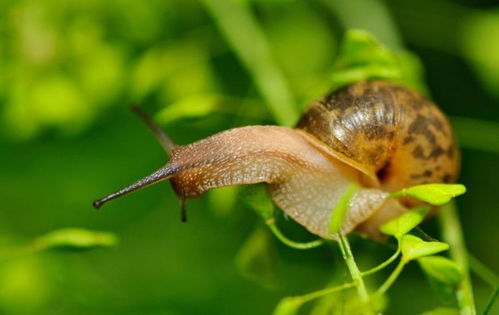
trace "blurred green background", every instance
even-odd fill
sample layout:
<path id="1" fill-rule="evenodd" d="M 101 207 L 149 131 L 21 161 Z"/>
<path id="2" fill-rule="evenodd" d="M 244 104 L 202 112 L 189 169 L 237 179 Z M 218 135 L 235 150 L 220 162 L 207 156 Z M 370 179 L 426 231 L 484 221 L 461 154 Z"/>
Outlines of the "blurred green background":
<path id="1" fill-rule="evenodd" d="M 162 183 L 109 204 L 100 212 L 93 211 L 90 202 L 147 174 L 165 163 L 165 154 L 144 125 L 125 108 L 130 102 L 139 102 L 147 112 L 151 112 L 178 143 L 185 144 L 232 127 L 253 124 L 293 124 L 300 109 L 327 89 L 337 48 L 345 30 L 353 27 L 368 30 L 392 50 L 408 49 L 420 57 L 430 95 L 450 117 L 463 149 L 461 182 L 468 186 L 468 193 L 457 201 L 469 250 L 484 263 L 496 269 L 499 264 L 499 194 L 497 190 L 499 142 L 499 6 L 492 0 L 347 1 L 333 0 L 208 0 L 194 1 L 74 0 L 68 1 L 0 0 L 0 253 L 21 247 L 36 237 L 59 228 L 76 227 L 115 232 L 121 240 L 118 246 L 90 251 L 45 252 L 0 262 L 0 314 L 269 314 L 282 296 L 306 293 L 348 278 L 337 249 L 330 246 L 303 252 L 287 248 L 266 232 L 259 217 L 230 189 L 218 190 L 188 203 L 189 223 L 180 224 L 178 202 L 168 183 Z M 418 314 L 439 304 L 417 265 L 410 265 L 389 294 L 388 314 Z M 391 255 L 391 248 L 354 237 L 351 244 L 363 270 Z M 473 278 L 478 310 L 484 307 L 491 290 L 479 279 Z M 280 215 L 279 222 L 293 239 L 311 239 L 310 235 Z M 439 238 L 437 223 L 431 220 L 422 229 Z M 387 276 L 385 270 L 373 283 Z"/>

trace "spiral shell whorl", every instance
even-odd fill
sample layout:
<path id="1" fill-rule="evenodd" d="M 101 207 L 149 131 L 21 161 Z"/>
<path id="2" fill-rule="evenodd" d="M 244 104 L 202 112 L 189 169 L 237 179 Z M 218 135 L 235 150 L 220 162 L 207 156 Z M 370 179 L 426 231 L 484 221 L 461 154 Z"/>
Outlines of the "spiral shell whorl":
<path id="1" fill-rule="evenodd" d="M 390 191 L 417 184 L 437 182 L 454 182 L 458 172 L 459 156 L 449 124 L 446 118 L 434 104 L 418 94 L 406 88 L 382 81 L 365 81 L 343 87 L 310 104 L 299 121 L 297 128 L 308 132 L 329 146 L 335 157 L 359 170 L 370 178 L 378 181 L 385 190 Z"/>

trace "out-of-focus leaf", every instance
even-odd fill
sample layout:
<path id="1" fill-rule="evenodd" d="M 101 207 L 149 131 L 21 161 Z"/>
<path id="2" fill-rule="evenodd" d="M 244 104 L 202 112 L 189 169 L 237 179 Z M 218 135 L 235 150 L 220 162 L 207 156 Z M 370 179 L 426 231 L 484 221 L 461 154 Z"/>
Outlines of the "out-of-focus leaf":
<path id="1" fill-rule="evenodd" d="M 401 241 L 401 251 L 404 259 L 411 260 L 426 256 L 432 255 L 437 253 L 448 249 L 449 245 L 445 243 L 441 242 L 427 242 L 415 236 L 411 235 L 405 235 Z"/>
<path id="2" fill-rule="evenodd" d="M 431 256 L 429 257 L 423 257 L 418 259 L 419 264 L 426 274 L 442 282 L 452 285 L 457 285 L 461 280 L 462 276 L 461 272 L 459 268 L 455 262 L 447 258 L 440 256 Z"/>
<path id="3" fill-rule="evenodd" d="M 477 11 L 469 15 L 463 26 L 462 39 L 461 37 L 464 54 L 470 61 L 473 67 L 477 73 L 483 84 L 490 94 L 499 97 L 499 91 L 497 87 L 499 84 L 499 41 L 494 40 L 499 32 L 499 10 L 488 10 L 484 11 Z"/>
<path id="4" fill-rule="evenodd" d="M 438 308 L 422 313 L 422 315 L 458 315 L 460 314 L 459 309 L 450 307 L 438 307 Z"/>
<path id="5" fill-rule="evenodd" d="M 239 186 L 225 186 L 227 187 L 222 187 L 210 191 L 208 195 L 208 202 L 213 212 L 219 215 L 226 215 L 230 213 L 234 208 L 236 206 L 238 193 L 239 193 Z"/>
<path id="6" fill-rule="evenodd" d="M 125 57 L 119 46 L 103 45 L 91 49 L 91 53 L 87 53 L 86 57 L 80 61 L 78 70 L 78 78 L 85 94 L 93 102 L 90 104 L 101 104 L 106 105 L 114 100 L 118 94 L 122 89 L 124 81 L 123 78 L 128 75 L 126 70 Z"/>
<path id="7" fill-rule="evenodd" d="M 457 137 L 459 145 L 463 148 L 472 149 L 499 154 L 499 123 L 491 120 L 482 120 L 465 117 L 459 117 L 453 116 L 451 119 L 451 125 L 452 125 Z"/>
<path id="8" fill-rule="evenodd" d="M 236 257 L 236 263 L 238 267 L 245 276 L 267 287 L 272 288 L 277 285 L 275 260 L 272 254 L 272 250 L 270 237 L 270 233 L 265 228 L 257 227 L 254 231 L 241 247 Z"/>
<path id="9" fill-rule="evenodd" d="M 54 275 L 51 269 L 51 265 L 39 257 L 34 256 L 31 256 L 5 262 L 0 265 L 0 313 L 5 314 L 35 314 L 48 302 L 57 289 L 54 282 Z"/>
<path id="10" fill-rule="evenodd" d="M 394 81 L 407 86 L 411 87 L 424 93 L 424 89 L 422 85 L 420 75 L 422 71 L 417 58 L 408 52 L 404 52 L 398 55 L 388 49 L 376 40 L 372 35 L 365 31 L 359 30 L 351 30 L 346 33 L 333 69 L 333 74 L 331 78 L 334 88 L 344 85 L 364 80 L 373 79 L 378 79 Z"/>
<path id="11" fill-rule="evenodd" d="M 435 295 L 436 295 L 443 305 L 455 307 L 459 306 L 458 305 L 456 291 L 456 285 L 450 285 L 446 283 L 440 281 L 433 277 L 427 275 L 428 281 Z"/>
<path id="12" fill-rule="evenodd" d="M 462 275 L 460 270 L 456 263 L 444 257 L 438 256 L 430 256 L 428 257 L 423 257 L 418 259 L 419 263 L 426 275 L 431 286 L 444 305 L 453 306 L 457 306 L 456 292 L 457 284 L 461 281 Z"/>
<path id="13" fill-rule="evenodd" d="M 447 203 L 453 198 L 460 195 L 464 194 L 466 191 L 466 187 L 461 184 L 427 184 L 423 185 L 418 185 L 403 189 L 399 192 L 392 194 L 395 196 L 410 196 L 422 201 L 435 205 L 439 206 L 443 205 Z"/>
<path id="14" fill-rule="evenodd" d="M 221 100 L 221 96 L 207 94 L 205 95 L 197 95 L 189 96 L 164 108 L 156 114 L 156 118 L 159 123 L 163 125 L 167 125 L 173 121 L 188 118 L 200 118 L 214 112 L 218 107 Z"/>
<path id="15" fill-rule="evenodd" d="M 426 206 L 422 206 L 409 211 L 404 213 L 398 217 L 384 224 L 380 227 L 380 231 L 385 234 L 393 236 L 399 240 L 410 231 L 422 222 L 424 218 L 428 213 L 430 209 Z"/>
<path id="16" fill-rule="evenodd" d="M 45 80 L 37 82 L 31 91 L 31 102 L 32 114 L 35 115 L 40 123 L 54 126 L 61 125 L 69 129 L 73 129 L 90 114 L 87 105 L 81 92 L 78 86 L 67 77 L 59 75 L 45 78 Z"/>
<path id="17" fill-rule="evenodd" d="M 281 300 L 278 304 L 274 310 L 273 315 L 292 315 L 296 314 L 303 303 L 301 299 L 293 297 L 288 297 L 281 299 Z"/>
<path id="18" fill-rule="evenodd" d="M 36 239 L 34 243 L 37 249 L 51 249 L 74 250 L 85 250 L 102 247 L 109 247 L 117 245 L 118 239 L 115 234 L 107 232 L 102 232 L 76 228 L 66 228 L 62 229 L 56 230 Z"/>
<path id="19" fill-rule="evenodd" d="M 315 10 L 304 2 L 295 2 L 291 8 L 280 10 L 279 19 L 269 19 L 266 24 L 266 30 L 273 55 L 285 74 L 290 84 L 294 95 L 299 97 L 314 98 L 323 93 L 324 89 L 329 89 L 331 84 L 328 79 L 328 73 L 324 70 L 331 67 L 331 56 L 336 55 L 337 45 L 335 36 L 326 20 L 321 18 L 321 12 Z M 294 0 L 276 0 L 280 1 L 292 1 Z M 261 2 L 269 2 L 267 0 Z"/>

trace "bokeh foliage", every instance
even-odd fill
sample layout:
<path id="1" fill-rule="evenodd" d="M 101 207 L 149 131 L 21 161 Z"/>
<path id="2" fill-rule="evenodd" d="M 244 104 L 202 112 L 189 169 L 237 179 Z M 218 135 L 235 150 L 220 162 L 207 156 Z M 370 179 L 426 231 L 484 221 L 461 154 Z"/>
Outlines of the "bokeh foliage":
<path id="1" fill-rule="evenodd" d="M 164 154 L 146 129 L 124 109 L 129 102 L 141 102 L 179 143 L 187 143 L 228 128 L 242 125 L 275 123 L 271 104 L 279 104 L 279 97 L 287 99 L 296 114 L 308 102 L 331 88 L 331 77 L 341 35 L 350 27 L 366 28 L 396 51 L 407 48 L 421 59 L 430 96 L 449 114 L 463 147 L 462 181 L 470 191 L 458 202 L 465 236 L 471 251 L 489 266 L 499 266 L 498 235 L 497 231 L 499 195 L 493 192 L 499 172 L 499 126 L 499 43 L 498 38 L 499 8 L 485 1 L 400 1 L 359 1 L 321 0 L 228 1 L 226 17 L 213 7 L 213 1 L 190 1 L 78 0 L 66 1 L 0 0 L 0 243 L 2 250 L 24 245 L 37 236 L 62 227 L 75 226 L 115 232 L 122 239 L 118 247 L 75 253 L 45 252 L 0 264 L 0 314 L 97 314 L 101 313 L 186 314 L 268 314 L 282 296 L 302 294 L 347 278 L 337 251 L 327 247 L 305 252 L 290 250 L 258 228 L 263 224 L 230 189 L 217 191 L 189 204 L 189 224 L 179 223 L 178 204 L 170 188 L 165 183 L 120 200 L 98 213 L 91 211 L 90 201 L 142 176 L 164 163 Z M 386 302 L 393 314 L 407 313 L 408 296 L 416 314 L 439 305 L 417 267 L 409 266 Z M 360 266 L 370 266 L 390 255 L 390 248 L 356 238 L 353 243 Z M 239 269 L 250 259 L 240 253 L 241 248 L 254 248 L 253 267 L 265 271 L 258 277 Z M 282 216 L 277 219 L 293 239 L 314 239 Z M 476 297 L 478 306 L 484 306 L 490 290 L 477 280 Z M 260 52 L 246 57 L 237 45 L 253 42 L 246 50 Z M 438 236 L 436 224 L 429 221 L 423 228 Z M 270 67 L 274 80 L 259 82 Z M 256 69 L 247 60 L 264 60 Z M 290 123 L 292 112 L 279 123 Z M 235 35 L 223 29 L 228 23 Z"/>

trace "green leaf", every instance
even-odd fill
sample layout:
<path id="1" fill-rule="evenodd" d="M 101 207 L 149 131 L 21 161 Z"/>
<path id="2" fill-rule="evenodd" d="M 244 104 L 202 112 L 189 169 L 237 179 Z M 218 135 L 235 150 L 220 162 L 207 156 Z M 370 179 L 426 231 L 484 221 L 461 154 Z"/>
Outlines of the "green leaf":
<path id="1" fill-rule="evenodd" d="M 208 203 L 213 212 L 218 215 L 223 216 L 227 215 L 236 208 L 237 200 L 240 186 L 226 186 L 215 189 L 209 191 L 208 198 Z"/>
<path id="2" fill-rule="evenodd" d="M 36 248 L 43 249 L 51 249 L 74 250 L 84 250 L 102 247 L 109 247 L 117 245 L 118 240 L 115 234 L 107 232 L 100 232 L 77 228 L 66 228 L 62 229 L 56 230 L 36 239 L 34 243 Z"/>
<path id="3" fill-rule="evenodd" d="M 270 234 L 268 231 L 259 225 L 241 247 L 238 252 L 236 258 L 236 264 L 243 275 L 250 279 L 255 281 L 264 286 L 270 288 L 275 288 L 277 285 L 277 280 L 276 261 L 273 256 L 273 248 L 271 247 Z"/>
<path id="4" fill-rule="evenodd" d="M 450 307 L 438 307 L 438 308 L 422 313 L 422 315 L 458 315 L 460 314 L 459 309 Z"/>
<path id="5" fill-rule="evenodd" d="M 442 282 L 452 285 L 457 285 L 461 280 L 462 276 L 461 272 L 459 268 L 455 262 L 445 257 L 439 256 L 431 256 L 429 257 L 423 257 L 418 260 L 419 264 L 426 274 Z"/>
<path id="6" fill-rule="evenodd" d="M 424 185 L 418 185 L 407 188 L 400 191 L 392 194 L 391 197 L 406 196 L 410 196 L 433 205 L 441 206 L 449 202 L 453 198 L 460 195 L 464 194 L 466 191 L 466 187 L 461 184 L 426 184 Z"/>
<path id="7" fill-rule="evenodd" d="M 347 212 L 350 201 L 359 188 L 356 184 L 351 184 L 346 190 L 341 197 L 333 210 L 332 209 L 329 227 L 329 233 L 336 234 L 340 232 L 345 216 Z"/>
<path id="8" fill-rule="evenodd" d="M 426 275 L 429 283 L 435 296 L 439 299 L 442 305 L 450 306 L 454 307 L 458 307 L 458 303 L 456 291 L 456 287 L 440 281 L 428 275 Z"/>
<path id="9" fill-rule="evenodd" d="M 421 206 L 404 213 L 398 217 L 384 224 L 380 227 L 380 231 L 385 234 L 393 236 L 399 240 L 410 231 L 422 222 L 425 217 L 428 213 L 430 209 L 426 206 Z"/>
<path id="10" fill-rule="evenodd" d="M 441 242 L 427 242 L 415 236 L 411 235 L 405 235 L 401 241 L 401 250 L 404 260 L 411 260 L 426 256 L 429 256 L 448 249 L 449 245 L 445 243 Z"/>
<path id="11" fill-rule="evenodd" d="M 332 78 L 333 88 L 363 80 L 374 79 L 390 80 L 411 87 L 424 93 L 425 91 L 421 82 L 422 67 L 417 57 L 406 51 L 402 51 L 396 54 L 384 46 L 379 42 L 368 32 L 361 30 L 350 30 L 346 34 L 341 46 L 339 54 L 334 65 Z"/>
<path id="12" fill-rule="evenodd" d="M 282 299 L 281 300 L 276 307 L 273 313 L 273 315 L 292 315 L 296 314 L 303 303 L 302 299 L 295 297 L 286 297 Z"/>

